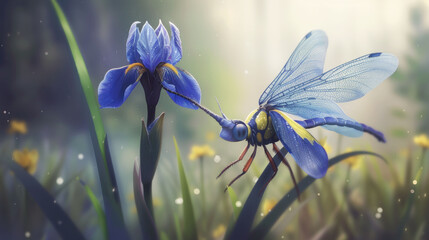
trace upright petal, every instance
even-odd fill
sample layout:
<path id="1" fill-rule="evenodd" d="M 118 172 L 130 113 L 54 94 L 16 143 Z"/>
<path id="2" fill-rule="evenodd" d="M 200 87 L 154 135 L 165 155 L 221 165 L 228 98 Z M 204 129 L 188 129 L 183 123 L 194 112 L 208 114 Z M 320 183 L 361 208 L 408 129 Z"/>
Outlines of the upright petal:
<path id="1" fill-rule="evenodd" d="M 140 32 L 136 25 L 140 23 L 141 22 L 136 21 L 131 25 L 128 36 L 126 46 L 126 53 L 127 59 L 130 64 L 141 61 L 140 60 L 140 57 L 137 51 L 137 44 L 140 34 Z"/>
<path id="2" fill-rule="evenodd" d="M 169 59 L 170 60 L 169 62 L 174 65 L 178 63 L 181 60 L 182 56 L 182 49 L 181 45 L 180 32 L 178 28 L 172 23 L 170 21 L 170 26 L 172 35 L 171 40 L 170 47 L 171 45 L 171 53 Z"/>
<path id="3" fill-rule="evenodd" d="M 160 48 L 162 52 L 160 60 L 162 62 L 167 62 L 170 55 L 171 49 L 170 45 L 170 41 L 169 36 L 167 31 L 160 20 L 159 24 L 155 31 L 155 32 L 157 36 L 158 42 L 160 46 Z"/>
<path id="4" fill-rule="evenodd" d="M 190 98 L 195 101 L 200 103 L 201 98 L 201 91 L 197 81 L 196 81 L 192 75 L 181 69 L 177 68 L 174 70 L 177 70 L 177 73 L 172 69 L 163 65 L 162 70 L 163 74 L 162 75 L 162 85 L 166 88 L 170 90 L 178 93 Z M 172 93 L 168 92 L 168 94 L 173 101 L 180 106 L 192 109 L 198 109 L 198 107 L 189 101 L 179 96 Z"/>
<path id="5" fill-rule="evenodd" d="M 98 88 L 98 98 L 101 108 L 116 108 L 122 105 L 125 100 L 127 99 L 131 92 L 135 87 L 138 83 L 137 79 L 139 75 L 138 67 L 131 68 L 125 75 L 125 72 L 128 66 L 117 68 L 109 70 L 100 84 Z"/>
<path id="6" fill-rule="evenodd" d="M 140 56 L 140 58 L 145 67 L 152 73 L 153 73 L 157 65 L 161 62 L 162 52 L 163 52 L 158 41 L 157 36 L 154 30 L 147 21 L 141 32 L 137 45 L 137 50 Z"/>

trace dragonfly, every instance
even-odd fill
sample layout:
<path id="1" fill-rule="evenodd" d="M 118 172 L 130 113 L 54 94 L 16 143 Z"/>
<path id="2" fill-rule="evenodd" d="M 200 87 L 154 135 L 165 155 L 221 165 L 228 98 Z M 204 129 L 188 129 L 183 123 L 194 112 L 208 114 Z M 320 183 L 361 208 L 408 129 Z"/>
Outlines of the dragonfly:
<path id="1" fill-rule="evenodd" d="M 313 178 L 320 178 L 326 175 L 328 164 L 328 156 L 323 147 L 307 129 L 321 126 L 327 129 L 349 137 L 360 137 L 364 132 L 371 135 L 381 142 L 386 142 L 383 133 L 353 119 L 345 114 L 337 104 L 354 100 L 362 97 L 395 72 L 398 66 L 398 58 L 391 54 L 378 52 L 365 55 L 338 66 L 323 73 L 324 62 L 328 44 L 328 39 L 324 31 L 316 30 L 308 33 L 300 42 L 276 78 L 272 81 L 259 98 L 259 107 L 250 113 L 244 121 L 228 119 L 222 111 L 220 116 L 187 97 L 176 93 L 175 94 L 187 99 L 204 111 L 218 122 L 222 128 L 219 137 L 231 142 L 247 141 L 247 145 L 237 160 L 228 165 L 218 176 L 219 177 L 230 167 L 243 160 L 251 145 L 253 150 L 242 170 L 227 186 L 227 188 L 248 171 L 255 157 L 258 147 L 262 147 L 274 172 L 266 185 L 273 179 L 278 170 L 272 156 L 266 146 L 271 144 L 276 155 L 281 152 L 276 144 L 279 140 L 302 170 Z M 296 188 L 296 181 L 291 168 L 284 155 L 281 155 L 282 161 L 288 168 Z M 302 118 L 304 120 L 293 120 L 288 114 L 294 115 Z"/>

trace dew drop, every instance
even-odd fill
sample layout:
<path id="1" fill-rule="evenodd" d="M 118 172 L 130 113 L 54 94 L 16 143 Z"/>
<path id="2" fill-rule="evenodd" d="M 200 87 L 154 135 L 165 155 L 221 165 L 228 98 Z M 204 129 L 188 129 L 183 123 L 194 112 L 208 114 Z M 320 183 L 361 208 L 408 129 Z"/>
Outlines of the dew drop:
<path id="1" fill-rule="evenodd" d="M 193 191 L 195 195 L 199 195 L 200 193 L 200 189 L 196 188 L 195 187 Z"/>
<path id="2" fill-rule="evenodd" d="M 56 180 L 56 182 L 58 185 L 62 185 L 64 183 L 64 179 L 62 177 L 58 177 Z"/>
<path id="3" fill-rule="evenodd" d="M 236 201 L 235 204 L 236 207 L 241 207 L 242 205 L 241 201 Z"/>
<path id="4" fill-rule="evenodd" d="M 214 158 L 214 162 L 217 163 L 219 163 L 221 161 L 221 157 L 218 155 L 217 154 Z"/>
<path id="5" fill-rule="evenodd" d="M 183 198 L 179 197 L 180 198 L 175 199 L 175 204 L 179 205 L 183 204 Z"/>

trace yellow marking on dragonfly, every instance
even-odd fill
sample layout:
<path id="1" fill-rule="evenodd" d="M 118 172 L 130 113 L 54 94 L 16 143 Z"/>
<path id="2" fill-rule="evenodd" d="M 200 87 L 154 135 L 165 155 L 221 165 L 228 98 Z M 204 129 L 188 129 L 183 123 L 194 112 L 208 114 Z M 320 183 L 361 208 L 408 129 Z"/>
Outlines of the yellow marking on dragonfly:
<path id="1" fill-rule="evenodd" d="M 249 124 L 245 123 L 246 126 L 248 130 L 248 134 L 247 138 L 250 138 L 251 136 L 251 129 Z"/>
<path id="2" fill-rule="evenodd" d="M 245 121 L 245 123 L 247 123 L 248 124 L 254 115 L 257 111 L 259 109 L 256 109 L 250 113 L 247 117 Z"/>
<path id="3" fill-rule="evenodd" d="M 303 139 L 307 139 L 313 145 L 315 141 L 317 144 L 317 141 L 306 129 L 290 118 L 285 114 L 282 112 L 278 110 L 271 110 L 280 114 L 287 122 L 293 129 L 297 135 L 301 137 Z"/>
<path id="4" fill-rule="evenodd" d="M 177 68 L 172 65 L 173 64 L 168 63 L 164 63 L 163 66 L 168 68 L 173 71 L 176 75 L 179 75 Z"/>
<path id="5" fill-rule="evenodd" d="M 125 74 L 129 73 L 127 72 L 129 71 L 133 68 L 139 66 L 137 67 L 142 67 L 144 70 L 145 72 L 146 70 L 145 66 L 141 63 L 134 63 L 129 65 L 128 66 L 126 70 L 125 69 Z"/>
<path id="6" fill-rule="evenodd" d="M 264 139 L 267 140 L 271 138 L 274 134 L 272 123 L 272 120 L 270 116 L 268 116 L 268 125 L 265 131 L 264 135 Z"/>
<path id="7" fill-rule="evenodd" d="M 267 119 L 267 115 L 265 111 L 260 111 L 258 115 L 255 119 L 256 125 L 258 130 L 265 130 L 267 126 L 268 122 Z"/>
<path id="8" fill-rule="evenodd" d="M 260 132 L 258 132 L 256 136 L 257 137 L 257 141 L 260 143 L 262 143 L 262 136 Z"/>

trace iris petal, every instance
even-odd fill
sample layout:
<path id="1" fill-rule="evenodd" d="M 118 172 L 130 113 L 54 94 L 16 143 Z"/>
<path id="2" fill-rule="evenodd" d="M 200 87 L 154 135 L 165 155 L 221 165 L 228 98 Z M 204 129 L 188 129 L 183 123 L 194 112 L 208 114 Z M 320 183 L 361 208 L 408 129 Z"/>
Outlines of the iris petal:
<path id="1" fill-rule="evenodd" d="M 170 21 L 170 27 L 172 35 L 171 40 L 170 47 L 171 45 L 171 53 L 169 59 L 170 63 L 174 65 L 178 63 L 181 60 L 182 56 L 182 49 L 180 36 L 180 32 L 178 28 L 172 23 Z"/>
<path id="2" fill-rule="evenodd" d="M 167 31 L 160 20 L 159 24 L 155 31 L 155 33 L 157 36 L 158 42 L 160 46 L 160 48 L 162 52 L 160 59 L 160 62 L 167 62 L 167 58 L 169 57 L 171 51 L 170 42 L 169 36 Z"/>
<path id="3" fill-rule="evenodd" d="M 140 23 L 138 20 L 131 25 L 128 36 L 126 44 L 126 53 L 127 59 L 130 64 L 132 63 L 139 62 L 140 58 L 140 57 L 137 51 L 137 44 L 140 34 L 140 32 L 136 25 Z"/>
<path id="4" fill-rule="evenodd" d="M 181 94 L 188 97 L 197 102 L 200 103 L 201 97 L 201 91 L 198 83 L 192 75 L 181 69 L 177 68 L 178 74 L 177 74 L 171 69 L 167 67 L 162 67 L 162 73 L 163 71 L 162 80 L 162 85 L 166 88 L 170 90 Z M 180 106 L 192 109 L 198 109 L 198 107 L 189 101 L 179 96 L 172 93 L 168 92 L 168 94 L 173 101 Z"/>
<path id="5" fill-rule="evenodd" d="M 138 83 L 137 79 L 139 75 L 139 67 L 135 67 L 131 69 L 125 75 L 125 72 L 128 66 L 123 66 L 125 67 L 116 68 L 109 70 L 100 84 L 98 88 L 98 98 L 101 108 L 116 108 L 122 105 L 125 100 L 127 99 L 131 92 L 135 87 Z"/>
<path id="6" fill-rule="evenodd" d="M 146 22 L 141 32 L 137 45 L 137 50 L 140 56 L 140 58 L 145 67 L 152 73 L 153 73 L 156 67 L 161 61 L 162 54 L 163 52 L 158 41 L 157 36 L 154 30 L 150 24 Z"/>

